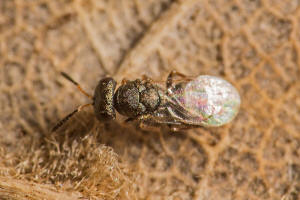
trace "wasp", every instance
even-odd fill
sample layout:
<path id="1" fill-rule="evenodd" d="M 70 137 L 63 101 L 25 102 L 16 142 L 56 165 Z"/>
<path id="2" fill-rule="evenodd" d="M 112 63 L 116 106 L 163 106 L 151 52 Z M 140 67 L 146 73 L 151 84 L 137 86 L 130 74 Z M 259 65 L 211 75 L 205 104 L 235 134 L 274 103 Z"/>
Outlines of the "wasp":
<path id="1" fill-rule="evenodd" d="M 113 78 L 109 77 L 104 78 L 99 81 L 92 96 L 83 90 L 80 85 L 64 72 L 60 72 L 62 76 L 74 84 L 85 95 L 93 101 L 91 103 L 80 106 L 56 124 L 52 130 L 54 132 L 76 113 L 88 106 L 93 106 L 95 115 L 99 121 L 104 122 L 116 119 L 116 111 L 127 118 L 125 122 L 134 121 L 138 121 L 141 126 L 156 126 L 167 125 L 174 130 L 193 128 L 201 126 L 212 127 L 220 126 L 229 123 L 237 115 L 241 101 L 239 94 L 235 87 L 225 80 L 216 76 L 202 75 L 195 77 L 189 77 L 181 73 L 171 70 L 165 82 L 165 86 L 152 80 L 147 76 L 131 81 L 124 79 L 116 90 L 117 83 Z"/>

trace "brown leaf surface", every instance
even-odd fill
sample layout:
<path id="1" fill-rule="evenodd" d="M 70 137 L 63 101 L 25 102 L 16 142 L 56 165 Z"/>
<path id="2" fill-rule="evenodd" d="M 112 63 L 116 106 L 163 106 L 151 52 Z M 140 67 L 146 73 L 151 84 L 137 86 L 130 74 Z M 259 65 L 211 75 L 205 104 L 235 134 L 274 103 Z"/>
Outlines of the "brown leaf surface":
<path id="1" fill-rule="evenodd" d="M 0 145 L 0 197 L 7 199 L 63 199 L 72 193 L 72 198 L 127 199 L 268 199 L 273 200 L 300 199 L 300 60 L 300 7 L 298 1 L 266 0 L 146 0 L 58 0 L 5 0 L 0 2 Z M 124 125 L 121 119 L 105 125 L 95 119 L 91 108 L 79 113 L 54 134 L 49 131 L 56 122 L 79 105 L 89 102 L 74 86 L 59 75 L 59 71 L 65 71 L 82 85 L 91 94 L 99 79 L 107 75 L 113 76 L 116 80 L 140 78 L 144 73 L 155 80 L 164 80 L 169 72 L 174 69 L 188 75 L 207 74 L 221 76 L 233 83 L 239 89 L 242 99 L 241 112 L 231 124 L 218 128 L 201 128 L 173 134 L 166 130 L 154 131 L 142 131 L 131 125 Z"/>

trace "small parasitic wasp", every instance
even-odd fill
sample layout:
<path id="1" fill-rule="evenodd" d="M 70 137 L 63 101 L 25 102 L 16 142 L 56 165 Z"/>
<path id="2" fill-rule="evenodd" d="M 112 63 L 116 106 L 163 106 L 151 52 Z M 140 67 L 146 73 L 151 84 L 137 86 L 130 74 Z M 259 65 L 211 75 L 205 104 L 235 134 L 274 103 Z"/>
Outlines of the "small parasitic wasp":
<path id="1" fill-rule="evenodd" d="M 145 76 L 141 79 L 137 79 L 133 81 L 123 80 L 120 86 L 116 89 L 117 83 L 113 78 L 109 77 L 101 79 L 95 89 L 93 97 L 82 89 L 80 85 L 64 72 L 61 72 L 62 76 L 77 86 L 82 93 L 92 100 L 92 103 L 82 105 L 69 114 L 55 125 L 52 131 L 56 131 L 61 126 L 72 116 L 77 112 L 88 106 L 93 106 L 96 117 L 100 121 L 107 121 L 116 119 L 116 110 L 122 115 L 126 116 L 128 121 L 137 120 L 142 126 L 157 126 L 165 124 L 174 130 L 193 128 L 201 126 L 212 127 L 220 126 L 230 122 L 237 115 L 241 101 L 238 91 L 227 81 L 218 77 L 206 75 L 202 75 L 193 78 L 172 70 L 167 79 L 164 87 Z"/>

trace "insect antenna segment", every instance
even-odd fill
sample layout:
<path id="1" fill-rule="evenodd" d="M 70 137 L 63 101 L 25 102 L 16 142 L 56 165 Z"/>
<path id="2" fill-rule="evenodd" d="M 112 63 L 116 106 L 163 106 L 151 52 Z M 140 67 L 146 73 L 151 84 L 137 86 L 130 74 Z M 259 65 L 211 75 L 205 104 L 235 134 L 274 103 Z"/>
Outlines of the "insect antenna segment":
<path id="1" fill-rule="evenodd" d="M 90 103 L 88 104 L 82 105 L 80 106 L 72 112 L 70 113 L 56 124 L 52 129 L 51 132 L 54 132 L 60 127 L 67 121 L 76 113 L 81 111 L 84 107 L 87 107 L 92 105 L 94 104 Z"/>
<path id="2" fill-rule="evenodd" d="M 92 100 L 93 100 L 93 97 L 87 93 L 87 92 L 82 89 L 79 83 L 78 83 L 74 80 L 67 74 L 65 72 L 61 72 L 61 75 L 69 81 L 73 83 L 78 89 L 79 91 Z"/>
<path id="3" fill-rule="evenodd" d="M 61 72 L 61 75 L 69 81 L 73 83 L 76 87 L 77 85 L 78 90 L 93 101 L 92 103 L 85 104 L 80 106 L 72 112 L 70 113 L 61 120 L 52 128 L 51 132 L 54 132 L 60 127 L 67 121 L 76 113 L 79 112 L 86 107 L 94 105 L 94 98 L 81 88 L 81 86 L 67 74 L 63 72 Z"/>

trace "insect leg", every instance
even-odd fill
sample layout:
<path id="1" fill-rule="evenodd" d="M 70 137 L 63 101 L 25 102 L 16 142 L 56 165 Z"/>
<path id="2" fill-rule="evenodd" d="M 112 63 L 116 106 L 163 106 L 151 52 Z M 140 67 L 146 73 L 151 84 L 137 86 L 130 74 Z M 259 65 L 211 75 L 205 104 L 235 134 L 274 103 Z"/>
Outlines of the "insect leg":
<path id="1" fill-rule="evenodd" d="M 175 76 L 178 76 L 182 78 L 186 78 L 187 76 L 174 70 L 172 70 L 169 74 L 166 81 L 166 85 L 167 89 L 171 87 L 173 83 L 173 80 Z"/>
<path id="2" fill-rule="evenodd" d="M 121 82 L 121 85 L 124 85 L 129 82 L 129 80 L 125 78 L 123 78 Z"/>
<path id="3" fill-rule="evenodd" d="M 133 118 L 127 118 L 125 121 L 124 119 L 124 123 L 128 123 L 133 121 L 137 119 Z"/>
<path id="4" fill-rule="evenodd" d="M 149 126 L 156 126 L 164 124 L 169 125 L 167 124 L 174 125 L 180 125 L 181 123 L 182 122 L 178 122 L 171 120 L 173 119 L 168 119 L 163 117 L 161 118 L 152 116 L 154 115 L 149 114 L 145 114 L 140 116 L 139 116 L 135 119 L 138 121 L 143 124 L 145 124 Z"/>
<path id="5" fill-rule="evenodd" d="M 188 76 L 179 72 L 178 72 L 174 70 L 172 71 L 171 71 L 167 78 L 166 83 L 166 88 L 169 89 L 171 88 L 173 83 L 174 83 L 175 77 L 176 76 L 178 77 L 176 81 L 179 82 L 177 81 L 182 82 L 184 81 L 187 82 L 192 80 L 196 77 L 192 76 Z M 179 79 L 180 78 L 182 79 Z"/>
<path id="6" fill-rule="evenodd" d="M 168 126 L 172 132 L 177 132 L 187 130 L 194 128 L 196 128 L 200 126 L 189 125 L 185 125 L 183 124 L 179 126 L 177 125 L 168 125 Z"/>
<path id="7" fill-rule="evenodd" d="M 80 84 L 73 80 L 69 75 L 64 72 L 61 72 L 61 75 L 76 86 L 77 86 L 78 90 L 82 93 L 89 98 L 93 100 L 93 97 L 90 95 L 85 91 L 81 88 Z"/>
<path id="8" fill-rule="evenodd" d="M 144 74 L 142 76 L 142 80 L 146 82 L 150 82 L 150 83 L 154 82 L 151 78 Z"/>

